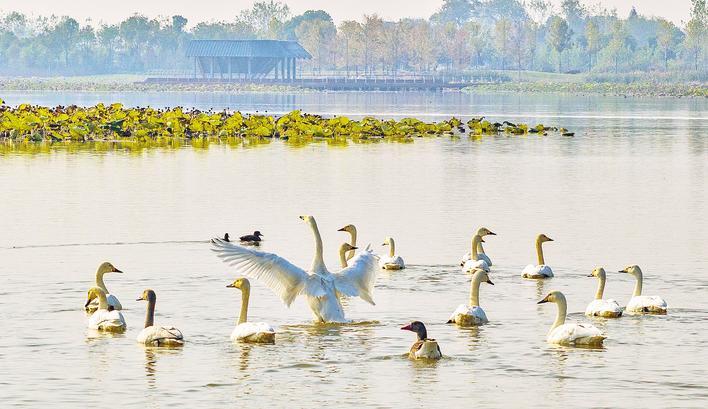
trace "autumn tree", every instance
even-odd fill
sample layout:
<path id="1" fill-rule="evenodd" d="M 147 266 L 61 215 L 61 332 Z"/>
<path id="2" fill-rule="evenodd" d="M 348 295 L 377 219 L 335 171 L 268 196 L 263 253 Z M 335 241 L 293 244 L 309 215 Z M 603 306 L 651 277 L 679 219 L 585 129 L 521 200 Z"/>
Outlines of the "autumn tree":
<path id="1" fill-rule="evenodd" d="M 563 51 L 570 47 L 572 32 L 567 23 L 562 17 L 555 16 L 550 20 L 549 34 L 548 32 L 550 46 L 558 53 L 558 72 L 560 73 L 562 69 L 562 59 Z"/>

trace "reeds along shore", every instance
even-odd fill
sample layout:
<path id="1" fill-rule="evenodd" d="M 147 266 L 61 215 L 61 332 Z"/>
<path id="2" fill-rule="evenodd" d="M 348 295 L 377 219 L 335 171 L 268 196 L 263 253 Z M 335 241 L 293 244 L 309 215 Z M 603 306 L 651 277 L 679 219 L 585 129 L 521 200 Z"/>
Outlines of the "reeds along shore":
<path id="1" fill-rule="evenodd" d="M 417 137 L 451 136 L 464 134 L 477 135 L 513 135 L 557 133 L 566 136 L 573 136 L 566 129 L 541 125 L 516 124 L 508 121 L 493 122 L 482 117 L 472 118 L 465 122 L 455 117 L 439 122 L 425 122 L 414 118 L 392 119 L 385 120 L 372 117 L 353 119 L 342 116 L 327 117 L 302 113 L 299 109 L 278 117 L 264 114 L 244 114 L 240 112 L 187 109 L 180 107 L 161 109 L 149 107 L 131 108 L 116 103 L 109 105 L 100 104 L 90 107 L 66 106 L 48 107 L 25 104 L 14 107 L 0 105 L 0 141 L 27 142 L 60 142 L 133 141 L 142 142 L 207 138 L 227 139 L 232 138 L 273 138 L 303 143 L 314 140 L 352 139 L 357 140 L 377 139 L 408 140 Z"/>

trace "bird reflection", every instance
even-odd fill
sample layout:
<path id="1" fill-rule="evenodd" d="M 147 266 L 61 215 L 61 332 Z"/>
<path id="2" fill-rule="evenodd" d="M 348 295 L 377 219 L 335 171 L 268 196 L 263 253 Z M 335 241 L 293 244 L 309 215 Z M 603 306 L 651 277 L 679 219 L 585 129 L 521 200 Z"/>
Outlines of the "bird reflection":
<path id="1" fill-rule="evenodd" d="M 145 374 L 147 382 L 148 388 L 152 390 L 156 388 L 156 363 L 157 361 L 155 352 L 150 348 L 144 348 L 145 356 Z"/>

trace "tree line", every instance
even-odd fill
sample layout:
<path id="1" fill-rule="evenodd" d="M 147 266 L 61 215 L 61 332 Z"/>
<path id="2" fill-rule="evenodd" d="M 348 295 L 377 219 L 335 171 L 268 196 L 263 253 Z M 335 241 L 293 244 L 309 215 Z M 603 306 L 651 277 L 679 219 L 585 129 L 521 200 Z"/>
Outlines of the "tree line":
<path id="1" fill-rule="evenodd" d="M 467 73 L 482 69 L 523 71 L 620 73 L 635 72 L 694 72 L 704 79 L 708 63 L 708 14 L 705 0 L 691 0 L 690 19 L 679 26 L 663 18 L 642 16 L 635 8 L 625 17 L 600 6 L 589 7 L 577 0 L 564 0 L 558 9 L 546 0 L 445 0 L 441 8 L 428 19 L 403 18 L 397 21 L 386 20 L 376 15 L 365 15 L 359 20 L 346 20 L 337 25 L 325 10 L 310 10 L 295 16 L 284 2 L 268 0 L 257 2 L 229 20 L 191 23 L 183 16 L 152 18 L 136 14 L 116 24 L 94 24 L 90 21 L 80 22 L 70 16 L 30 17 L 14 11 L 0 16 L 0 75 L 58 75 L 132 73 L 143 73 L 159 70 L 189 70 L 191 66 L 185 55 L 185 47 L 191 39 L 281 39 L 298 41 L 314 56 L 304 67 L 314 72 L 359 75 L 421 73 Z"/>

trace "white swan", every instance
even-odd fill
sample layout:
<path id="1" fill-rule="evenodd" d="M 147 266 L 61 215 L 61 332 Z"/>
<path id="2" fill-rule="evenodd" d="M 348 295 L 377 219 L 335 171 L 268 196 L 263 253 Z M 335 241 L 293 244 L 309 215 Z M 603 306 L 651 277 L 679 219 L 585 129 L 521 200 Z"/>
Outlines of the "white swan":
<path id="1" fill-rule="evenodd" d="M 592 346 L 601 346 L 605 338 L 599 329 L 592 325 L 586 324 L 565 323 L 567 308 L 567 304 L 565 296 L 559 291 L 553 291 L 537 303 L 540 304 L 550 302 L 556 303 L 558 307 L 557 317 L 550 330 L 547 336 L 547 342 L 553 344 L 566 345 L 573 346 L 577 345 Z"/>
<path id="2" fill-rule="evenodd" d="M 481 282 L 485 282 L 491 285 L 495 285 L 490 279 L 486 271 L 477 268 L 472 276 L 470 292 L 470 298 L 469 305 L 461 304 L 457 308 L 452 314 L 447 323 L 455 323 L 461 326 L 476 326 L 484 324 L 488 322 L 487 316 L 479 304 L 479 290 Z"/>
<path id="3" fill-rule="evenodd" d="M 183 335 L 180 330 L 172 326 L 158 326 L 154 325 L 154 316 L 156 301 L 156 295 L 154 291 L 150 289 L 146 289 L 136 301 L 148 301 L 144 327 L 138 335 L 136 339 L 140 343 L 147 346 L 170 347 L 180 346 L 184 345 Z"/>
<path id="4" fill-rule="evenodd" d="M 255 343 L 275 343 L 275 330 L 270 324 L 263 322 L 247 322 L 247 318 L 250 295 L 250 283 L 248 279 L 244 278 L 240 278 L 231 283 L 227 287 L 240 289 L 242 293 L 242 298 L 241 307 L 238 324 L 231 333 L 231 340 L 236 341 Z"/>
<path id="5" fill-rule="evenodd" d="M 213 240 L 214 250 L 223 260 L 236 268 L 238 272 L 250 278 L 260 280 L 280 297 L 288 307 L 300 293 L 306 295 L 315 320 L 319 322 L 347 322 L 339 297 L 344 296 L 357 296 L 373 305 L 372 292 L 376 276 L 376 269 L 377 256 L 370 251 L 363 251 L 351 260 L 351 266 L 336 273 L 330 273 L 324 263 L 321 237 L 314 216 L 300 216 L 312 229 L 315 240 L 315 254 L 311 267 L 307 272 L 274 254 L 249 249 L 216 239 Z"/>
<path id="6" fill-rule="evenodd" d="M 119 301 L 114 295 L 110 294 L 105 285 L 103 278 L 104 274 L 109 273 L 123 273 L 122 271 L 116 268 L 110 262 L 104 262 L 97 268 L 95 279 L 95 286 L 102 289 L 106 295 L 108 306 L 109 306 L 116 310 L 122 310 L 122 306 Z M 90 313 L 92 313 L 98 309 L 98 300 L 97 298 L 85 305 L 85 310 Z"/>
<path id="7" fill-rule="evenodd" d="M 100 287 L 94 287 L 88 290 L 86 306 L 96 298 L 98 301 L 98 306 L 94 313 L 89 317 L 87 325 L 89 329 L 110 332 L 124 332 L 127 326 L 124 318 L 121 312 L 111 308 L 108 304 L 105 292 Z"/>
<path id="8" fill-rule="evenodd" d="M 488 266 L 492 267 L 492 261 L 485 253 L 482 243 L 485 240 L 483 240 L 478 243 L 476 247 L 477 251 L 477 256 L 476 260 L 482 260 L 486 262 Z M 486 227 L 481 227 L 477 230 L 476 234 L 483 238 L 487 235 L 497 235 Z M 460 266 L 464 266 L 464 265 L 468 260 L 472 259 L 472 251 L 464 255 L 461 260 Z"/>
<path id="9" fill-rule="evenodd" d="M 590 316 L 595 316 L 607 318 L 616 318 L 622 316 L 622 309 L 616 301 L 612 299 L 603 299 L 603 295 L 606 281 L 606 273 L 603 267 L 598 267 L 592 271 L 592 272 L 588 277 L 598 277 L 598 286 L 595 298 L 586 308 L 585 315 Z"/>
<path id="10" fill-rule="evenodd" d="M 393 237 L 387 237 L 382 245 L 383 246 L 389 245 L 389 253 L 388 257 L 381 257 L 379 263 L 381 268 L 387 270 L 399 270 L 405 268 L 405 264 L 403 260 L 400 256 L 395 255 L 395 243 Z"/>
<path id="11" fill-rule="evenodd" d="M 354 256 L 356 247 L 357 235 L 357 230 L 355 226 L 351 224 L 349 224 L 337 230 L 350 233 L 350 245 L 353 249 L 346 254 L 346 260 L 349 261 Z"/>
<path id="12" fill-rule="evenodd" d="M 402 330 L 406 330 L 414 332 L 417 334 L 417 340 L 411 347 L 408 355 L 410 359 L 419 360 L 417 359 L 437 360 L 443 357 L 439 346 L 435 339 L 431 339 L 427 338 L 427 330 L 424 324 L 419 321 L 415 321 L 401 328 Z"/>
<path id="13" fill-rule="evenodd" d="M 542 246 L 542 243 L 554 240 L 543 234 L 537 235 L 536 244 L 536 248 L 538 260 L 538 265 L 534 265 L 530 264 L 525 267 L 522 272 L 522 277 L 529 279 L 542 279 L 552 277 L 554 276 L 551 268 L 547 265 L 545 263 Z"/>
<path id="14" fill-rule="evenodd" d="M 347 268 L 348 264 L 347 253 L 352 254 L 352 252 L 358 248 L 349 244 L 345 242 L 341 245 L 339 249 L 340 265 L 343 268 Z"/>
<path id="15" fill-rule="evenodd" d="M 487 272 L 491 271 L 487 262 L 478 258 L 477 248 L 480 243 L 484 241 L 480 235 L 475 235 L 472 241 L 471 258 L 464 263 L 462 270 L 466 272 L 472 272 L 477 269 L 481 269 Z"/>
<path id="16" fill-rule="evenodd" d="M 636 282 L 633 294 L 625 309 L 627 312 L 634 313 L 640 313 L 667 314 L 667 304 L 665 300 L 658 296 L 642 296 L 643 275 L 641 269 L 636 265 L 626 267 L 625 269 L 618 271 L 621 273 L 627 273 L 635 277 L 637 281 Z"/>

